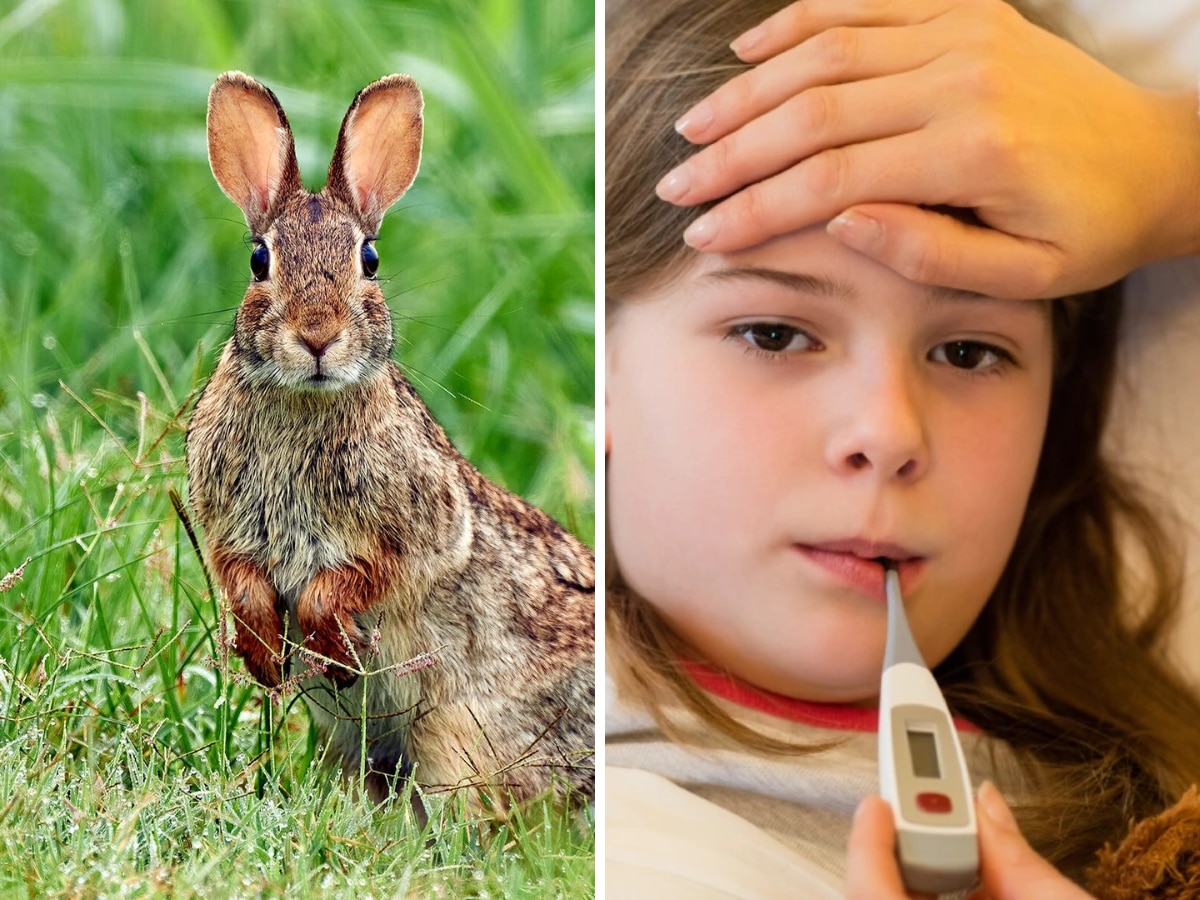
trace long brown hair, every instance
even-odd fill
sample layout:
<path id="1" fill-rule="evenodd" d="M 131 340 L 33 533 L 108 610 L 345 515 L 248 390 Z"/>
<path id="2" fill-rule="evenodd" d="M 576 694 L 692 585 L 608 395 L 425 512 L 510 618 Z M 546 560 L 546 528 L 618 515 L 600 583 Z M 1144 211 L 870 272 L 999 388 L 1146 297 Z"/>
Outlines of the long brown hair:
<path id="1" fill-rule="evenodd" d="M 1131 820 L 1158 812 L 1200 778 L 1200 703 L 1166 662 L 1165 641 L 1180 601 L 1182 559 L 1167 535 L 1162 511 L 1154 509 L 1101 452 L 1113 385 L 1121 302 L 1118 287 L 1053 302 L 1056 372 L 1044 446 L 1022 527 L 1004 573 L 978 621 L 936 674 L 954 711 L 1010 745 L 1033 791 L 1017 813 L 1032 845 L 1076 879 L 1105 842 L 1119 842 Z M 730 39 L 776 10 L 782 0 L 661 0 L 655 3 L 609 3 L 606 100 L 606 286 L 608 315 L 625 299 L 671 279 L 695 258 L 679 237 L 698 210 L 672 207 L 654 197 L 655 181 L 695 150 L 673 131 L 671 122 L 743 67 L 726 47 Z M 668 734 L 678 735 L 664 709 L 680 702 L 729 739 L 762 752 L 804 753 L 819 749 L 782 743 L 736 722 L 684 675 L 679 662 L 686 649 L 649 605 L 625 586 L 615 558 L 607 564 L 607 655 L 620 691 L 647 705 Z"/>

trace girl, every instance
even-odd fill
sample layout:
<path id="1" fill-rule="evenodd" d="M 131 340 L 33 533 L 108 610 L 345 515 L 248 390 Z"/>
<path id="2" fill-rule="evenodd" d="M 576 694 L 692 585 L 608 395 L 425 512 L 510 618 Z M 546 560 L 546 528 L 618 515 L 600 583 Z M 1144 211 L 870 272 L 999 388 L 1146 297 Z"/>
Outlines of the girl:
<path id="1" fill-rule="evenodd" d="M 1113 374 L 1119 301 L 1111 291 L 1039 303 L 996 300 L 917 285 L 839 245 L 820 228 L 796 232 L 737 253 L 700 256 L 678 241 L 693 212 L 655 199 L 655 183 L 691 152 L 669 123 L 731 76 L 728 41 L 775 11 L 761 0 L 670 1 L 610 7 L 606 128 L 608 527 L 607 648 L 612 680 L 607 721 L 609 890 L 619 895 L 705 885 L 748 896 L 826 891 L 865 890 L 861 869 L 880 861 L 856 853 L 847 872 L 850 813 L 876 786 L 875 710 L 886 625 L 879 556 L 898 559 L 912 629 L 956 714 L 975 779 L 993 781 L 1013 799 L 1021 829 L 1033 847 L 1077 881 L 1106 842 L 1119 842 L 1130 820 L 1160 811 L 1200 777 L 1200 704 L 1162 663 L 1161 642 L 1178 601 L 1180 562 L 1157 519 L 1099 452 Z M 873 805 L 860 822 L 855 845 L 880 821 Z M 989 867 L 989 825 L 982 821 L 985 878 Z M 983 812 L 1004 810 L 985 790 Z"/>

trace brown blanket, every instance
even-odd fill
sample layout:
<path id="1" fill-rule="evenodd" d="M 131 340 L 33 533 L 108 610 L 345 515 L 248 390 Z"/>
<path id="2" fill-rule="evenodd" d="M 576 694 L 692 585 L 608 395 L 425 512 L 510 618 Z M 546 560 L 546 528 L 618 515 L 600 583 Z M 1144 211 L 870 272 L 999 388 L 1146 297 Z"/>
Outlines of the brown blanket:
<path id="1" fill-rule="evenodd" d="M 1173 807 L 1158 815 L 1136 823 L 1119 847 L 1107 846 L 1098 855 L 1098 864 L 1088 872 L 1088 889 L 1099 900 L 1145 900 L 1151 898 L 1166 900 L 1195 900 L 1200 897 L 1200 794 L 1193 785 Z"/>

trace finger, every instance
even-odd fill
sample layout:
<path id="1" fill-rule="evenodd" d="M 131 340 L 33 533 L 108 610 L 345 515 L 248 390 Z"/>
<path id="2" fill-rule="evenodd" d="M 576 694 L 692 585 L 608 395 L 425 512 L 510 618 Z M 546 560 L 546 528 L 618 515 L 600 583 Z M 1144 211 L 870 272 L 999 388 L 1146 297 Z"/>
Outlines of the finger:
<path id="1" fill-rule="evenodd" d="M 910 281 L 975 292 L 993 297 L 1015 299 L 1046 299 L 1071 293 L 1073 288 L 1059 280 L 1062 252 L 1049 242 L 1017 237 L 986 227 L 966 224 L 951 216 L 914 206 L 898 204 L 865 204 L 851 208 L 831 221 L 827 229 L 831 235 L 847 246 L 882 263 Z"/>
<path id="2" fill-rule="evenodd" d="M 1017 824 L 999 791 L 986 781 L 980 788 L 977 799 L 981 858 L 981 878 L 991 897 L 997 900 L 1040 900 L 1044 898 L 1058 900 L 1086 900 L 1088 894 L 1070 882 L 1032 849 L 1021 834 Z"/>
<path id="3" fill-rule="evenodd" d="M 848 898 L 871 898 L 881 900 L 905 897 L 905 892 L 895 856 L 895 832 L 892 811 L 886 802 L 877 796 L 867 796 L 856 810 L 847 848 L 846 879 L 846 894 Z"/>
<path id="4" fill-rule="evenodd" d="M 930 28 L 852 28 L 840 27 L 827 30 L 804 42 L 731 79 L 680 117 L 675 127 L 686 138 L 697 143 L 711 143 L 778 106 L 788 99 L 813 87 L 868 79 L 917 69 L 942 53 L 947 42 Z"/>
<path id="5" fill-rule="evenodd" d="M 765 239 L 825 221 L 857 204 L 867 202 L 955 205 L 958 172 L 948 166 L 944 139 L 925 130 L 837 148 L 821 152 L 784 171 L 738 191 L 693 222 L 684 233 L 685 242 L 701 252 L 728 252 L 756 245 Z"/>
<path id="6" fill-rule="evenodd" d="M 899 76 L 811 89 L 787 101 L 697 153 L 667 174 L 655 188 L 660 198 L 679 205 L 692 205 L 718 198 L 780 172 L 820 151 L 872 141 L 918 130 L 927 123 L 931 114 L 928 98 L 929 79 L 910 73 Z"/>
<path id="7" fill-rule="evenodd" d="M 922 2 L 896 3 L 891 0 L 800 0 L 789 5 L 738 37 L 731 44 L 731 48 L 744 62 L 762 62 L 828 29 L 842 26 L 897 26 L 918 24 L 936 18 L 954 5 L 954 0 L 926 0 Z"/>

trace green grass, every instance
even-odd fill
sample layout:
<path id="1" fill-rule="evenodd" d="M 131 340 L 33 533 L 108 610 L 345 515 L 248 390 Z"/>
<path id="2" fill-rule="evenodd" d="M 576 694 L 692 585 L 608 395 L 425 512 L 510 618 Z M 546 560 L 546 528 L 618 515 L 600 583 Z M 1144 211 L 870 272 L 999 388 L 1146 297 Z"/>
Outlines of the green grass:
<path id="1" fill-rule="evenodd" d="M 245 224 L 212 179 L 205 157 L 203 104 L 216 73 L 239 67 L 273 87 L 290 115 L 306 184 L 321 185 L 342 115 L 358 87 L 395 70 L 415 75 L 426 94 L 426 143 L 421 175 L 382 227 L 380 274 L 396 320 L 398 358 L 457 444 L 485 473 L 542 506 L 586 540 L 593 540 L 593 6 L 532 0 L 451 0 L 447 2 L 159 2 L 150 0 L 0 3 L 0 577 L 0 607 L 0 896 L 586 896 L 592 893 L 594 842 L 590 824 L 533 808 L 503 826 L 479 821 L 453 797 L 433 800 L 433 830 L 422 838 L 399 807 L 373 811 L 329 773 L 301 702 L 270 703 L 222 660 L 218 606 L 167 495 L 172 488 L 186 497 L 181 441 L 191 401 L 212 368 L 249 275 Z"/>

